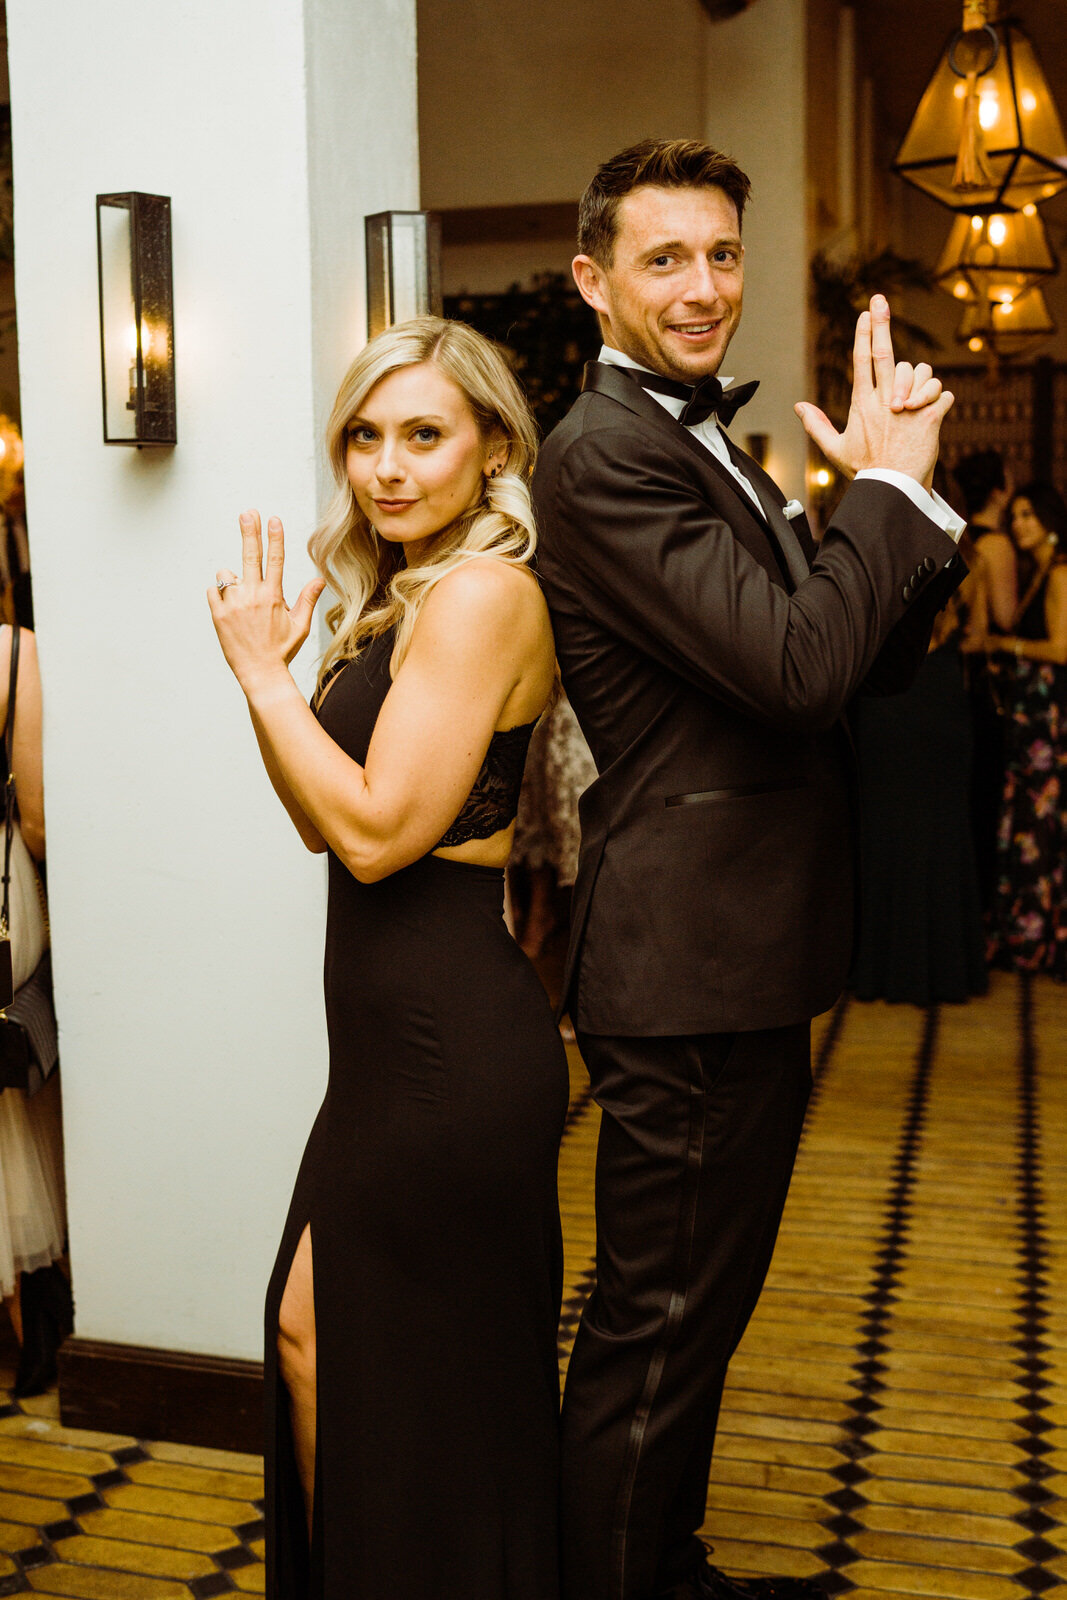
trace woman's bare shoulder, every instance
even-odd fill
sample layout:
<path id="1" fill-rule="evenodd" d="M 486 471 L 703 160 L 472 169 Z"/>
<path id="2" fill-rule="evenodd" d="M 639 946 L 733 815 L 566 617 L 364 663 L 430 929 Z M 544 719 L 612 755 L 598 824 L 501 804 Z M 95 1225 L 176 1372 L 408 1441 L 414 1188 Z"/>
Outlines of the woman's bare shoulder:
<path id="1" fill-rule="evenodd" d="M 1011 538 L 1005 533 L 998 531 L 989 531 L 978 535 L 974 541 L 975 549 L 983 558 L 996 560 L 1015 557 L 1015 548 Z"/>
<path id="2" fill-rule="evenodd" d="M 428 595 L 423 610 L 435 614 L 435 620 L 506 630 L 522 624 L 539 626 L 547 617 L 547 606 L 538 580 L 528 566 L 488 556 L 467 559 L 439 580 Z"/>

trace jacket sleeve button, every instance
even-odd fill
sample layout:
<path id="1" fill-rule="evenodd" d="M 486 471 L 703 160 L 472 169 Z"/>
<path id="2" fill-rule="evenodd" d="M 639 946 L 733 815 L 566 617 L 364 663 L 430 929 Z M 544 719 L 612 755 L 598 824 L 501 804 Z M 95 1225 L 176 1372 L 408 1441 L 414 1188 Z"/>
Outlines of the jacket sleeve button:
<path id="1" fill-rule="evenodd" d="M 906 583 L 902 589 L 902 598 L 905 603 L 910 603 L 912 596 L 912 589 L 910 584 Z"/>
<path id="2" fill-rule="evenodd" d="M 936 561 L 930 556 L 926 556 L 924 559 L 923 565 L 926 571 L 931 573 L 936 570 Z"/>

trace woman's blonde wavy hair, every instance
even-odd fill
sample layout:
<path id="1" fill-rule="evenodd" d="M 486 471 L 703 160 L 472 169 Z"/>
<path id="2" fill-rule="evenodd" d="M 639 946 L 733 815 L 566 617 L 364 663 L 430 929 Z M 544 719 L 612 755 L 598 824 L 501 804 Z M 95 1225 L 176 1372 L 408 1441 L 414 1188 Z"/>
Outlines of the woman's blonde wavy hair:
<path id="1" fill-rule="evenodd" d="M 529 485 L 537 448 L 537 430 L 530 409 L 502 354 L 491 342 L 465 324 L 433 316 L 421 316 L 389 328 L 371 340 L 352 363 L 342 382 L 326 428 L 326 445 L 337 490 L 307 548 L 337 600 L 325 614 L 332 637 L 319 670 L 318 693 L 337 665 L 356 656 L 373 637 L 396 625 L 392 670 L 395 676 L 407 650 L 418 614 L 433 586 L 462 563 L 487 557 L 516 565 L 530 564 L 537 543 Z M 405 566 L 400 546 L 384 540 L 359 508 L 345 470 L 349 427 L 372 389 L 393 371 L 430 361 L 462 390 L 484 440 L 502 439 L 508 450 L 504 472 L 487 482 L 481 499 L 446 529 L 418 566 Z"/>

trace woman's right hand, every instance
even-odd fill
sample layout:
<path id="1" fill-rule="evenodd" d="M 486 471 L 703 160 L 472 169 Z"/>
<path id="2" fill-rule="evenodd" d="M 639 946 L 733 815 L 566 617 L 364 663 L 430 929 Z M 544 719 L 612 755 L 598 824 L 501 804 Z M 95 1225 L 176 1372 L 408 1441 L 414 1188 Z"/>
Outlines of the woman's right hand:
<path id="1" fill-rule="evenodd" d="M 239 581 L 229 569 L 220 569 L 217 582 L 206 594 L 225 657 L 247 695 L 271 677 L 288 676 L 288 666 L 308 636 L 316 604 L 326 584 L 322 578 L 313 579 L 305 586 L 291 609 L 285 602 L 283 590 L 284 558 L 284 535 L 280 518 L 271 518 L 268 524 L 268 550 L 264 575 L 260 516 L 255 510 L 241 514 L 243 574 Z"/>

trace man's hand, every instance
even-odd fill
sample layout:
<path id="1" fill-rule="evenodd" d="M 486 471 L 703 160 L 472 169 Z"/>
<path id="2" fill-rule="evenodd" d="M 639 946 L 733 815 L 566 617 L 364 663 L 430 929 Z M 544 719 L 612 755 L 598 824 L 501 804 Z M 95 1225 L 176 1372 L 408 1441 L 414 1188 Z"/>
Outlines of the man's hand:
<path id="1" fill-rule="evenodd" d="M 838 432 L 820 408 L 802 401 L 795 408 L 809 436 L 836 468 L 850 478 L 862 469 L 879 468 L 902 472 L 930 489 L 937 457 L 941 422 L 954 402 L 954 395 L 944 390 L 929 366 L 895 362 L 891 335 L 889 304 L 883 296 L 876 295 L 857 321 L 854 351 L 854 382 L 849 416 L 844 432 Z"/>

